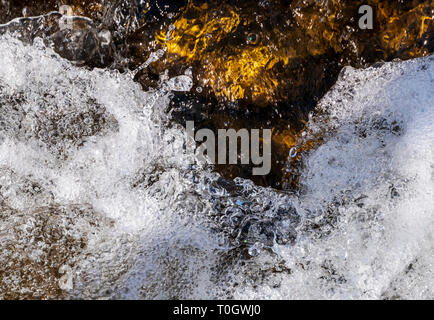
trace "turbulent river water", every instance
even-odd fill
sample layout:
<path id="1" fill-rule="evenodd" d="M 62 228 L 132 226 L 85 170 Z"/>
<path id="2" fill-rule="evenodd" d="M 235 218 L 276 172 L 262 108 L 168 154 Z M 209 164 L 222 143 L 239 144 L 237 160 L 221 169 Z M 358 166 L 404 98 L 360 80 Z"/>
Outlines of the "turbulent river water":
<path id="1" fill-rule="evenodd" d="M 321 131 L 325 142 L 304 156 L 299 192 L 285 192 L 256 186 L 248 180 L 236 179 L 233 183 L 225 182 L 213 171 L 192 166 L 190 156 L 185 153 L 185 133 L 183 128 L 169 122 L 166 111 L 170 101 L 172 80 L 153 91 L 144 92 L 129 73 L 100 69 L 89 70 L 77 67 L 63 59 L 37 39 L 33 45 L 27 45 L 10 36 L 0 37 L 0 197 L 2 209 L 0 216 L 0 297 L 129 298 L 184 298 L 301 299 L 305 298 L 352 299 L 434 298 L 434 237 L 434 58 L 430 56 L 405 62 L 392 62 L 361 70 L 345 67 L 336 84 L 318 104 L 321 115 L 307 123 L 306 136 Z M 188 91 L 188 77 L 183 77 L 181 85 Z"/>

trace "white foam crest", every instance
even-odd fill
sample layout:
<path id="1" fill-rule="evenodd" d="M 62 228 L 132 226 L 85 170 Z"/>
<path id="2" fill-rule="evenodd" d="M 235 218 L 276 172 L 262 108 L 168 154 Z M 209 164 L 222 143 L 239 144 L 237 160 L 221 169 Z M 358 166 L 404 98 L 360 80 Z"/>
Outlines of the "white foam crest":
<path id="1" fill-rule="evenodd" d="M 304 220 L 308 228 L 293 247 L 275 245 L 275 250 L 284 260 L 284 266 L 292 271 L 277 278 L 278 289 L 266 285 L 247 291 L 243 287 L 236 294 L 237 298 L 345 299 L 418 298 L 431 300 L 434 296 L 434 284 L 432 275 L 434 240 L 432 236 L 434 229 L 434 116 L 434 57 L 429 57 L 412 61 L 387 63 L 379 68 L 371 68 L 364 70 L 346 69 L 335 86 L 320 103 L 320 108 L 325 115 L 326 122 L 309 124 L 313 132 L 326 128 L 329 132 L 324 142 L 307 157 L 301 183 L 305 192 L 300 200 L 305 213 L 315 217 Z M 317 231 L 312 231 L 312 223 L 317 223 Z"/>
<path id="2" fill-rule="evenodd" d="M 190 162 L 183 151 L 184 133 L 179 127 L 165 128 L 163 112 L 169 103 L 170 95 L 165 88 L 161 94 L 143 92 L 138 84 L 128 76 L 114 71 L 80 69 L 62 59 L 50 49 L 39 46 L 27 46 L 7 35 L 0 39 L 1 66 L 0 71 L 1 97 L 10 109 L 17 108 L 15 119 L 5 108 L 4 117 L 5 125 L 0 142 L 0 167 L 4 167 L 19 176 L 30 176 L 54 196 L 41 205 L 56 204 L 89 204 L 99 213 L 115 221 L 114 228 L 104 236 L 93 239 L 88 247 L 87 258 L 79 262 L 74 269 L 74 290 L 70 294 L 89 297 L 122 294 L 115 290 L 109 294 L 104 291 L 106 287 L 115 286 L 109 279 L 114 278 L 121 283 L 126 280 L 130 287 L 129 296 L 141 296 L 133 290 L 153 281 L 165 282 L 157 277 L 149 276 L 149 271 L 158 272 L 157 261 L 166 249 L 170 251 L 173 259 L 187 265 L 207 268 L 210 259 L 196 259 L 194 263 L 189 262 L 189 254 L 180 255 L 187 248 L 193 248 L 199 256 L 219 245 L 211 240 L 213 236 L 199 220 L 201 211 L 197 210 L 198 201 L 192 194 L 189 171 L 185 170 Z M 19 210 L 24 196 L 18 193 L 8 198 L 8 204 Z M 135 262 L 137 250 L 142 250 L 153 264 Z M 127 271 L 132 274 L 139 272 L 141 283 L 130 284 L 134 276 L 125 275 L 125 280 L 118 278 Z M 23 128 L 25 139 L 16 131 L 18 120 Z M 69 122 L 60 131 L 59 127 L 65 117 Z M 89 284 L 80 277 L 84 274 L 88 274 Z M 141 266 L 138 271 L 132 267 L 136 264 Z M 102 118 L 95 129 L 94 122 Z M 162 291 L 154 296 L 165 295 Z M 54 126 L 47 129 L 51 122 Z"/>
<path id="3" fill-rule="evenodd" d="M 98 298 L 211 298 L 215 297 L 258 298 L 433 298 L 434 157 L 434 91 L 434 61 L 432 57 L 405 62 L 387 63 L 381 67 L 362 70 L 347 68 L 335 86 L 321 102 L 320 109 L 326 121 L 309 123 L 310 131 L 326 130 L 325 142 L 305 157 L 300 197 L 257 187 L 238 178 L 230 188 L 236 189 L 235 195 L 214 185 L 215 175 L 199 170 L 188 169 L 190 161 L 184 153 L 184 132 L 177 126 L 168 127 L 165 113 L 170 100 L 170 90 L 190 90 L 190 83 L 185 75 L 167 82 L 160 90 L 144 93 L 128 74 L 96 69 L 92 71 L 75 67 L 41 44 L 27 46 L 6 35 L 0 39 L 0 105 L 2 109 L 0 135 L 1 200 L 14 210 L 23 210 L 29 206 L 84 204 L 113 221 L 114 225 L 94 234 L 90 239 L 84 255 L 71 267 L 65 265 L 68 275 L 62 286 L 73 297 Z M 224 236 L 214 229 L 220 226 L 239 232 L 237 240 L 251 242 L 263 239 L 267 246 L 278 228 L 283 245 L 274 245 L 272 254 L 257 242 L 258 254 L 243 262 L 235 253 L 231 256 Z M 28 181 L 37 182 L 38 192 L 21 191 Z M 224 222 L 210 228 L 212 215 Z M 11 217 L 6 223 L 15 224 Z"/>

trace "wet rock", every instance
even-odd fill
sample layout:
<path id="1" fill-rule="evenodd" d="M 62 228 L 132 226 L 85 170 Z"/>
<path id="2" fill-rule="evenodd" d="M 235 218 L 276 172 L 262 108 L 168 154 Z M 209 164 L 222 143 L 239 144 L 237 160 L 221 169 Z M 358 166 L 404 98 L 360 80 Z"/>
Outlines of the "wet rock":
<path id="1" fill-rule="evenodd" d="M 65 97 L 64 104 L 59 106 L 56 102 L 56 98 L 47 92 L 39 97 L 39 101 L 34 101 L 29 103 L 23 95 L 17 95 L 3 100 L 3 102 L 0 106 L 0 122 L 2 125 L 0 128 L 0 139 L 7 137 L 15 137 L 22 141 L 27 141 L 33 139 L 61 158 L 66 158 L 72 150 L 81 147 L 90 137 L 107 134 L 109 132 L 115 132 L 118 127 L 117 121 L 112 115 L 108 114 L 103 106 L 99 105 L 96 101 L 89 98 L 86 103 L 81 104 L 77 101 L 71 101 Z M 83 108 L 77 108 L 78 105 L 86 106 Z"/>
<path id="2" fill-rule="evenodd" d="M 23 41 L 27 43 L 33 43 L 35 39 L 43 39 L 45 45 L 51 47 L 61 56 L 73 62 L 78 65 L 84 65 L 92 67 L 102 67 L 109 66 L 114 60 L 113 46 L 110 33 L 106 30 L 97 28 L 92 20 L 82 17 L 66 18 L 59 13 L 54 12 L 38 17 L 18 18 L 6 24 L 0 26 L 0 34 L 10 33 Z M 69 19 L 67 23 L 65 19 Z"/>
<path id="3" fill-rule="evenodd" d="M 57 299 L 67 297 L 74 284 L 74 274 L 73 269 L 88 244 L 89 238 L 98 233 L 99 227 L 110 225 L 96 214 L 91 207 L 84 205 L 74 205 L 66 206 L 55 205 L 47 207 L 35 207 L 24 210 L 16 210 L 3 206 L 0 209 L 0 299 Z"/>

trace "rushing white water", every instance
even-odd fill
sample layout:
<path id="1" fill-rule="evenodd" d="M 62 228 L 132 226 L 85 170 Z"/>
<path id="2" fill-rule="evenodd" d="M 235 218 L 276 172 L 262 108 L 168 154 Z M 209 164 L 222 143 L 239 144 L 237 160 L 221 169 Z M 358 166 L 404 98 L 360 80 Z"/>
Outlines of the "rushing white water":
<path id="1" fill-rule="evenodd" d="M 298 212 L 316 216 L 320 228 L 301 235 L 293 247 L 275 247 L 286 267 L 291 268 L 291 275 L 278 276 L 279 289 L 263 286 L 256 290 L 251 290 L 248 297 L 297 298 L 361 298 L 368 299 L 391 298 L 433 298 L 434 228 L 434 122 L 434 61 L 433 56 L 406 62 L 386 63 L 382 67 L 363 70 L 347 69 L 343 71 L 338 82 L 321 102 L 319 109 L 327 115 L 310 122 L 310 128 L 314 133 L 326 129 L 328 136 L 324 144 L 307 157 L 302 181 L 304 193 L 300 199 L 303 208 Z M 237 297 L 246 297 L 241 290 Z"/>
<path id="2" fill-rule="evenodd" d="M 294 195 L 254 186 L 251 182 L 238 179 L 234 184 L 224 185 L 215 173 L 190 165 L 192 159 L 184 153 L 184 130 L 169 123 L 166 112 L 170 99 L 169 89 L 189 89 L 188 75 L 170 80 L 158 91 L 145 93 L 127 74 L 97 69 L 91 71 L 74 66 L 37 41 L 31 46 L 4 35 L 0 40 L 0 195 L 2 213 L 0 217 L 0 264 L 4 275 L 0 282 L 0 298 L 8 296 L 107 298 L 371 298 L 433 298 L 434 158 L 434 57 L 404 62 L 396 62 L 365 70 L 346 69 L 335 86 L 320 103 L 321 116 L 309 122 L 309 133 L 324 131 L 325 142 L 305 157 L 300 194 Z M 27 279 L 17 273 L 19 262 L 27 262 Z M 43 287 L 37 275 L 43 276 Z"/>

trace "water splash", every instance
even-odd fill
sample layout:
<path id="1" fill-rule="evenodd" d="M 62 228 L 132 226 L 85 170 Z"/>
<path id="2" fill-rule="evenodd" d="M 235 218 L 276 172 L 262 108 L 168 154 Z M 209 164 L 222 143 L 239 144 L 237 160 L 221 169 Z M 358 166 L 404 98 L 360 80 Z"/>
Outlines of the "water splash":
<path id="1" fill-rule="evenodd" d="M 199 165 L 191 166 L 192 156 L 184 153 L 185 137 L 182 127 L 167 125 L 169 117 L 165 112 L 174 89 L 189 90 L 188 79 L 150 92 L 143 92 L 130 76 L 116 71 L 79 69 L 39 42 L 31 47 L 7 35 L 0 39 L 0 112 L 1 250 L 0 259 L 8 262 L 15 253 L 16 264 L 1 264 L 7 275 L 0 284 L 2 295 L 19 297 L 146 298 L 432 298 L 433 192 L 433 162 L 432 91 L 434 64 L 432 57 L 408 62 L 393 63 L 365 70 L 345 69 L 336 87 L 320 102 L 322 116 L 309 121 L 308 133 L 327 130 L 324 143 L 305 157 L 300 190 L 297 194 L 262 188 L 242 179 L 229 182 Z M 26 275 L 43 274 L 45 285 L 19 277 L 16 266 L 26 259 L 34 262 L 27 265 Z M 47 260 L 46 254 L 57 247 L 60 251 L 55 259 Z M 46 261 L 48 268 L 38 268 L 38 261 Z"/>

